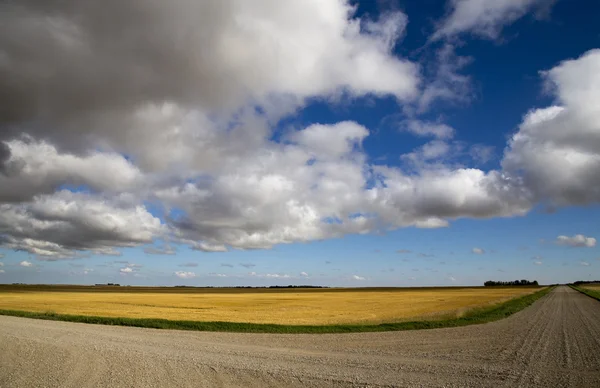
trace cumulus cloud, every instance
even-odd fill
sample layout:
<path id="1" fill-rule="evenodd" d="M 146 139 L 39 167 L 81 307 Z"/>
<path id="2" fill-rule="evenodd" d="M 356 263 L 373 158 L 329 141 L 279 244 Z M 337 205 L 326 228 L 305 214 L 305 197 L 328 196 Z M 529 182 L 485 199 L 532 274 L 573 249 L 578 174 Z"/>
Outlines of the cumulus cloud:
<path id="1" fill-rule="evenodd" d="M 580 264 L 582 266 L 590 266 L 590 263 L 585 261 L 581 261 Z"/>
<path id="2" fill-rule="evenodd" d="M 264 278 L 271 279 L 287 279 L 293 277 L 288 274 L 280 273 L 266 273 L 262 274 L 254 272 L 250 272 L 248 275 L 252 277 Z"/>
<path id="3" fill-rule="evenodd" d="M 34 264 L 28 261 L 21 261 L 19 264 L 20 266 L 25 267 L 32 267 L 33 265 Z"/>
<path id="4" fill-rule="evenodd" d="M 353 274 L 352 279 L 359 281 L 365 280 L 367 278 L 358 275 L 354 275 Z"/>
<path id="5" fill-rule="evenodd" d="M 190 279 L 195 277 L 197 275 L 193 272 L 179 271 L 175 271 L 177 272 L 174 272 L 175 276 L 176 276 L 182 279 Z"/>
<path id="6" fill-rule="evenodd" d="M 151 242 L 154 237 L 160 234 L 163 228 L 159 219 L 154 217 L 142 206 L 131 202 L 127 195 L 104 198 L 83 193 L 74 193 L 64 189 L 51 195 L 39 195 L 29 202 L 0 204 L 0 237 L 4 236 L 0 241 L 6 248 L 25 251 L 46 258 L 72 258 L 80 251 L 102 254 L 115 255 L 114 247 L 130 247 Z"/>
<path id="7" fill-rule="evenodd" d="M 311 241 L 406 227 L 439 228 L 459 218 L 509 217 L 526 214 L 538 201 L 562 205 L 590 203 L 599 199 L 598 169 L 596 90 L 599 53 L 592 52 L 542 73 L 557 97 L 555 106 L 530 112 L 505 150 L 501 170 L 485 171 L 447 162 L 463 146 L 450 140 L 454 131 L 434 121 L 409 121 L 411 132 L 435 138 L 402 158 L 412 170 L 371 164 L 362 144 L 371 133 L 367 127 L 348 121 L 289 129 L 278 140 L 272 135 L 277 123 L 316 97 L 333 103 L 342 97 L 385 96 L 419 105 L 419 75 L 417 65 L 392 54 L 407 22 L 403 13 L 384 14 L 379 20 L 358 19 L 348 2 L 269 1 L 173 2 L 108 1 L 98 5 L 92 2 L 21 2 L 0 5 L 0 47 L 5 47 L 0 63 L 0 247 L 24 251 L 46 260 L 120 254 L 119 248 L 144 246 L 149 254 L 171 254 L 173 249 L 153 245 L 157 240 L 186 245 L 201 252 L 222 252 L 231 249 L 267 249 L 277 244 Z M 448 63 L 425 108 L 443 88 L 469 83 L 455 74 L 465 60 L 453 59 L 454 47 L 447 45 L 439 54 Z M 489 151 L 474 147 L 473 158 L 486 159 Z"/>
<path id="8" fill-rule="evenodd" d="M 300 276 L 303 277 L 307 277 L 309 276 L 308 273 L 303 271 L 304 272 L 300 272 Z"/>
<path id="9" fill-rule="evenodd" d="M 201 242 L 189 241 L 190 246 L 191 245 L 192 249 L 201 251 L 206 252 L 227 252 L 227 248 L 224 244 Z M 188 241 L 183 241 L 186 242 Z"/>
<path id="10" fill-rule="evenodd" d="M 236 110 L 250 101 L 265 105 L 273 95 L 290 96 L 295 102 L 316 95 L 331 95 L 344 90 L 354 95 L 372 93 L 405 99 L 414 96 L 417 90 L 418 72 L 416 65 L 389 54 L 407 24 L 407 17 L 399 12 L 387 14 L 376 21 L 353 19 L 354 8 L 344 1 L 310 2 L 299 0 L 283 3 L 265 0 L 251 4 L 238 0 L 228 0 L 210 3 L 179 0 L 169 3 L 110 0 L 102 4 L 58 2 L 51 5 L 31 2 L 3 5 L 0 46 L 5 48 L 0 68 L 3 112 L 0 120 L 12 124 L 43 122 L 43 126 L 27 125 L 28 132 L 38 134 L 53 125 L 60 141 L 72 146 L 94 142 L 100 131 L 110 146 L 139 150 L 140 140 L 121 130 L 137 121 L 145 106 L 160 106 L 168 100 L 179 106 L 198 106 L 211 111 Z M 83 136 L 75 129 L 84 124 L 98 132 Z M 167 140 L 176 132 L 174 127 L 162 137 Z M 139 128 L 140 134 L 152 128 Z"/>
<path id="11" fill-rule="evenodd" d="M 519 131 L 511 138 L 502 163 L 504 170 L 513 175 L 520 175 L 525 186 L 529 188 L 537 201 L 550 202 L 557 206 L 590 204 L 600 200 L 600 159 L 600 110 L 596 101 L 600 100 L 600 50 L 595 49 L 586 53 L 579 58 L 562 62 L 557 66 L 542 73 L 548 88 L 556 97 L 556 104 L 549 107 L 532 110 L 527 114 L 519 127 Z"/>
<path id="12" fill-rule="evenodd" d="M 11 156 L 5 163 L 6 174 L 0 174 L 0 202 L 18 202 L 30 199 L 37 194 L 51 194 L 59 187 L 66 182 L 76 187 L 84 185 L 94 190 L 116 192 L 125 191 L 136 185 L 142 177 L 140 171 L 122 156 L 114 153 L 107 152 L 91 151 L 79 156 L 73 154 L 61 153 L 52 145 L 46 142 L 27 138 L 10 141 L 6 143 L 11 152 Z"/>
<path id="13" fill-rule="evenodd" d="M 542 265 L 543 263 L 542 261 L 538 260 L 534 261 L 534 264 L 537 265 Z"/>
<path id="14" fill-rule="evenodd" d="M 342 156 L 350 154 L 355 147 L 360 145 L 369 132 L 366 128 L 354 122 L 343 122 L 332 125 L 322 125 L 318 124 L 312 125 L 300 131 L 295 132 L 290 138 L 302 147 L 310 151 L 311 155 L 321 159 L 331 159 L 335 160 Z"/>
<path id="15" fill-rule="evenodd" d="M 129 267 L 123 267 L 125 268 L 120 268 L 119 271 L 120 273 L 125 274 L 132 273 L 134 271 L 133 268 Z"/>
<path id="16" fill-rule="evenodd" d="M 597 241 L 594 237 L 588 237 L 578 234 L 571 237 L 563 235 L 558 236 L 556 240 L 555 239 L 556 244 L 565 246 L 576 247 L 586 247 L 590 248 L 595 246 Z"/>
<path id="17" fill-rule="evenodd" d="M 266 278 L 290 278 L 291 276 L 287 274 L 274 274 L 268 273 L 261 276 L 264 276 Z"/>
<path id="18" fill-rule="evenodd" d="M 545 10 L 553 4 L 555 0 L 450 0 L 449 4 L 450 12 L 447 16 L 440 24 L 431 39 L 436 40 L 466 32 L 471 32 L 482 37 L 492 39 L 497 37 L 504 26 L 508 25 L 519 19 L 532 10 Z"/>
<path id="19" fill-rule="evenodd" d="M 475 247 L 474 248 L 473 247 L 471 251 L 473 254 L 477 254 L 480 255 L 485 253 L 485 250 L 481 248 Z"/>

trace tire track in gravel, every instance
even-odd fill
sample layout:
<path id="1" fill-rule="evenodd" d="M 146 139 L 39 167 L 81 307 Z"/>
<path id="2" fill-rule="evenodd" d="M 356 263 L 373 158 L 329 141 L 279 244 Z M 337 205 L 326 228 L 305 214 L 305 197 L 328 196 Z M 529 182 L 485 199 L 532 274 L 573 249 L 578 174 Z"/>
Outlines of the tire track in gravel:
<path id="1" fill-rule="evenodd" d="M 487 324 L 456 328 L 398 332 L 346 334 L 294 335 L 191 332 L 105 326 L 35 320 L 0 316 L 0 387 L 196 387 L 410 387 L 414 386 L 475 387 L 519 386 L 536 387 L 600 387 L 600 303 L 567 287 L 559 287 L 528 308 L 504 320 Z"/>

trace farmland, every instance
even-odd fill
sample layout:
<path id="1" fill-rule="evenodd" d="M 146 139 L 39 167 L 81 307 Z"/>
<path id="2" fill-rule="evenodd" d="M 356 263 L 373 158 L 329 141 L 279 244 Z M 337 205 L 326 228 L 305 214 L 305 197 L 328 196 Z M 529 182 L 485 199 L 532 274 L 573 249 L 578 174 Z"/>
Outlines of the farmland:
<path id="1" fill-rule="evenodd" d="M 579 287 L 582 287 L 590 290 L 599 291 L 600 291 L 600 284 L 596 283 L 592 283 L 594 284 L 584 284 Z"/>
<path id="2" fill-rule="evenodd" d="M 475 387 L 508 386 L 547 387 L 600 387 L 600 354 L 597 340 L 600 336 L 600 303 L 567 287 L 556 287 L 521 312 L 490 324 L 421 331 L 403 331 L 360 333 L 345 335 L 288 335 L 190 332 L 56 322 L 0 316 L 0 386 L 13 387 L 119 387 L 215 387 L 281 387 L 432 386 Z"/>
<path id="3" fill-rule="evenodd" d="M 89 316 L 131 318 L 157 318 L 170 320 L 239 322 L 244 323 L 292 325 L 375 324 L 416 320 L 433 320 L 459 317 L 471 310 L 494 305 L 510 299 L 533 293 L 541 288 L 534 287 L 397 288 L 333 289 L 254 289 L 111 287 L 45 286 L 1 286 L 0 291 L 0 310 L 15 310 L 32 312 Z"/>

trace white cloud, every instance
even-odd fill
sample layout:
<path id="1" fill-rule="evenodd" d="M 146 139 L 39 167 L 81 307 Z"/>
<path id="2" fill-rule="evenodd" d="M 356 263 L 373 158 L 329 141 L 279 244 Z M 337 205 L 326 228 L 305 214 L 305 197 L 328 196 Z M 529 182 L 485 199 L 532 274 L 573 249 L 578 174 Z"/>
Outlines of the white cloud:
<path id="1" fill-rule="evenodd" d="M 352 279 L 356 280 L 361 281 L 365 280 L 365 277 L 360 276 L 356 275 L 354 275 L 353 274 Z"/>
<path id="2" fill-rule="evenodd" d="M 303 271 L 304 272 L 300 272 L 300 276 L 303 277 L 307 277 L 309 276 L 308 273 Z"/>
<path id="3" fill-rule="evenodd" d="M 582 266 L 590 266 L 590 263 L 585 261 L 581 261 L 580 264 Z"/>
<path id="4" fill-rule="evenodd" d="M 11 156 L 6 163 L 7 174 L 0 174 L 0 201 L 12 202 L 21 201 L 32 198 L 36 194 L 51 194 L 66 181 L 75 186 L 86 185 L 95 190 L 117 192 L 127 190 L 138 184 L 142 176 L 139 170 L 122 156 L 114 153 L 103 153 L 98 151 L 88 152 L 82 156 L 71 154 L 59 153 L 54 145 L 44 142 L 26 138 L 25 140 L 13 140 L 6 143 L 10 150 Z"/>
<path id="5" fill-rule="evenodd" d="M 165 230 L 159 219 L 151 215 L 144 206 L 132 203 L 126 194 L 109 198 L 64 190 L 53 194 L 37 196 L 33 201 L 16 204 L 0 204 L 0 233 L 6 235 L 3 244 L 6 248 L 21 250 L 49 259 L 72 258 L 77 256 L 77 251 L 86 251 L 97 254 L 120 255 L 113 247 L 130 247 L 150 242 Z"/>
<path id="6" fill-rule="evenodd" d="M 485 38 L 496 38 L 499 34 L 504 26 L 508 25 L 520 18 L 533 9 L 544 6 L 546 7 L 551 6 L 554 0 L 450 0 L 450 6 L 451 12 L 441 23 L 431 39 L 436 40 L 465 32 L 471 32 Z"/>
<path id="7" fill-rule="evenodd" d="M 342 156 L 350 154 L 356 146 L 360 145 L 364 139 L 368 136 L 369 132 L 366 128 L 354 122 L 347 121 L 329 125 L 314 124 L 300 131 L 296 131 L 290 138 L 306 149 L 310 150 L 311 156 L 315 156 L 321 159 L 331 159 L 335 160 Z"/>
<path id="8" fill-rule="evenodd" d="M 391 54 L 404 29 L 407 17 L 398 12 L 374 21 L 353 19 L 353 8 L 343 1 L 246 2 L 242 1 L 152 3 L 131 1 L 76 6 L 66 1 L 45 6 L 30 2 L 16 5 L 0 17 L 0 47 L 6 47 L 0 103 L 8 114 L 0 117 L 0 237 L 1 247 L 29 252 L 39 259 L 53 260 L 97 254 L 119 255 L 117 248 L 144 246 L 158 240 L 187 245 L 202 252 L 221 252 L 231 249 L 267 249 L 277 244 L 311 241 L 406 227 L 432 228 L 445 227 L 454 219 L 523 216 L 538 202 L 567 205 L 600 201 L 598 133 L 597 93 L 599 53 L 592 51 L 578 60 L 566 61 L 543 75 L 554 87 L 558 105 L 530 112 L 507 147 L 500 171 L 485 171 L 460 165 L 451 158 L 466 148 L 448 140 L 454 131 L 436 122 L 414 121 L 412 131 L 436 138 L 403 157 L 412 170 L 370 164 L 362 142 L 371 134 L 368 128 L 349 121 L 289 129 L 279 141 L 272 139 L 274 123 L 298 111 L 312 96 L 332 102 L 364 95 L 390 96 L 402 102 L 410 100 L 424 109 L 436 98 L 452 95 L 452 84 L 467 85 L 469 80 L 456 74 L 466 60 L 458 58 L 449 44 L 440 51 L 440 78 L 424 103 L 416 94 L 420 78 L 416 65 Z M 97 16 L 119 14 L 107 30 L 96 20 Z M 473 148 L 468 152 L 483 162 L 489 152 L 484 148 Z M 145 252 L 171 254 L 173 249 L 149 246 Z M 81 187 L 84 192 L 57 191 L 62 185 Z M 130 52 L 146 52 L 142 58 Z M 10 78 L 24 81 L 6 84 Z M 53 74 L 51 83 L 43 74 Z"/>
<path id="9" fill-rule="evenodd" d="M 228 251 L 226 246 L 222 244 L 218 244 L 202 242 L 199 243 L 195 242 L 190 242 L 192 249 L 201 251 L 206 252 L 224 252 Z"/>
<path id="10" fill-rule="evenodd" d="M 190 279 L 195 277 L 197 275 L 193 272 L 179 271 L 176 271 L 174 274 L 178 277 L 182 279 Z"/>
<path id="11" fill-rule="evenodd" d="M 0 262 L 0 267 L 4 266 L 4 263 L 2 262 Z"/>
<path id="12" fill-rule="evenodd" d="M 543 263 L 543 262 L 538 260 L 533 262 L 535 263 L 533 264 L 538 265 L 542 265 Z"/>
<path id="13" fill-rule="evenodd" d="M 480 255 L 485 253 L 485 250 L 481 248 L 475 247 L 471 249 L 472 253 Z"/>
<path id="14" fill-rule="evenodd" d="M 417 120 L 416 119 L 412 119 L 405 122 L 401 129 L 416 135 L 419 136 L 431 136 L 440 139 L 449 139 L 454 136 L 455 130 L 451 127 L 445 124 L 441 123 L 437 123 Z"/>
<path id="15" fill-rule="evenodd" d="M 5 273 L 5 270 L 1 269 L 0 268 L 0 273 Z"/>
<path id="16" fill-rule="evenodd" d="M 220 277 L 228 277 L 228 275 L 220 273 L 210 273 L 209 276 Z"/>
<path id="17" fill-rule="evenodd" d="M 269 273 L 262 275 L 266 278 L 290 278 L 291 276 L 287 274 L 272 274 Z"/>
<path id="18" fill-rule="evenodd" d="M 142 116 L 153 116 L 143 109 L 170 101 L 176 106 L 198 106 L 201 110 L 219 114 L 237 111 L 240 107 L 260 105 L 268 108 L 269 114 L 277 115 L 313 96 L 335 96 L 344 92 L 354 96 L 370 94 L 391 95 L 403 100 L 416 96 L 419 78 L 417 65 L 392 55 L 393 47 L 405 29 L 407 17 L 399 12 L 385 14 L 377 21 L 354 18 L 355 8 L 346 1 L 334 0 L 314 2 L 299 0 L 281 1 L 261 0 L 250 3 L 238 0 L 227 0 L 216 2 L 172 1 L 169 5 L 129 0 L 105 2 L 102 7 L 92 4 L 56 3 L 49 6 L 33 3 L 21 3 L 4 11 L 0 34 L 0 47 L 4 47 L 5 79 L 22 79 L 17 83 L 3 83 L 3 89 L 13 98 L 0 101 L 7 116 L 14 122 L 26 124 L 40 120 L 45 125 L 31 125 L 26 129 L 33 135 L 55 131 L 54 138 L 73 149 L 98 142 L 144 160 L 142 164 L 148 167 L 161 163 L 166 158 L 158 154 L 172 146 L 184 149 L 183 158 L 194 149 L 195 144 L 185 144 L 185 140 L 194 140 L 184 129 L 169 121 L 156 128 L 149 126 L 132 129 Z M 108 28 L 104 28 L 103 15 L 117 15 Z M 143 56 L 131 55 L 132 51 L 147 53 Z M 177 148 L 165 160 L 176 156 Z M 54 74 L 51 80 L 42 74 Z M 187 118 L 193 120 L 194 113 L 190 112 Z M 87 132 L 75 130 L 85 127 Z M 150 161 L 151 155 L 159 160 Z"/>
<path id="19" fill-rule="evenodd" d="M 600 50 L 591 50 L 577 59 L 565 61 L 548 71 L 542 73 L 548 88 L 556 97 L 555 105 L 530 111 L 525 117 L 517 132 L 511 139 L 505 152 L 502 164 L 504 171 L 512 176 L 518 176 L 524 186 L 531 191 L 532 201 L 548 202 L 553 206 L 581 205 L 600 201 L 600 186 L 598 178 L 600 173 L 600 110 L 597 103 L 600 99 Z"/>
<path id="20" fill-rule="evenodd" d="M 456 282 L 456 278 L 452 277 L 454 276 L 449 276 L 448 279 L 449 280 L 452 282 Z"/>
<path id="21" fill-rule="evenodd" d="M 555 239 L 556 244 L 561 245 L 573 247 L 586 247 L 590 248 L 595 246 L 597 241 L 594 237 L 588 237 L 578 234 L 570 237 L 563 235 L 558 236 L 556 240 Z"/>
<path id="22" fill-rule="evenodd" d="M 268 273 L 262 274 L 254 272 L 249 272 L 248 275 L 254 277 L 263 278 L 280 279 L 284 279 L 291 278 L 291 276 L 287 274 L 279 273 Z"/>
<path id="23" fill-rule="evenodd" d="M 119 268 L 120 273 L 125 274 L 131 273 L 135 270 L 133 268 L 129 267 Z"/>
<path id="24" fill-rule="evenodd" d="M 33 265 L 34 264 L 28 261 L 21 261 L 19 264 L 20 266 L 25 267 L 32 267 Z"/>

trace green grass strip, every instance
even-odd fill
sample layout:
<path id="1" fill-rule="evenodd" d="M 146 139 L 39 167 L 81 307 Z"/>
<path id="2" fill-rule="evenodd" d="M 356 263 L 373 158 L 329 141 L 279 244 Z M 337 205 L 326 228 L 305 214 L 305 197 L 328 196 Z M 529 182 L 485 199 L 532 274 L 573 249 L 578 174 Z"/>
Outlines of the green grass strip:
<path id="1" fill-rule="evenodd" d="M 120 318 L 74 315 L 60 314 L 49 312 L 45 313 L 14 310 L 0 310 L 0 315 L 5 315 L 38 319 L 109 325 L 131 326 L 147 328 L 164 329 L 253 333 L 346 333 L 411 330 L 455 327 L 485 323 L 502 319 L 522 310 L 550 292 L 553 287 L 546 287 L 534 293 L 513 299 L 500 304 L 489 307 L 476 309 L 470 311 L 462 317 L 442 320 L 404 322 L 375 324 L 303 325 L 258 324 L 252 323 L 222 322 L 218 321 L 212 322 L 144 318 Z"/>
<path id="2" fill-rule="evenodd" d="M 571 288 L 579 292 L 599 301 L 600 301 L 600 291 L 587 289 L 583 287 L 579 287 L 574 285 L 569 285 Z"/>

